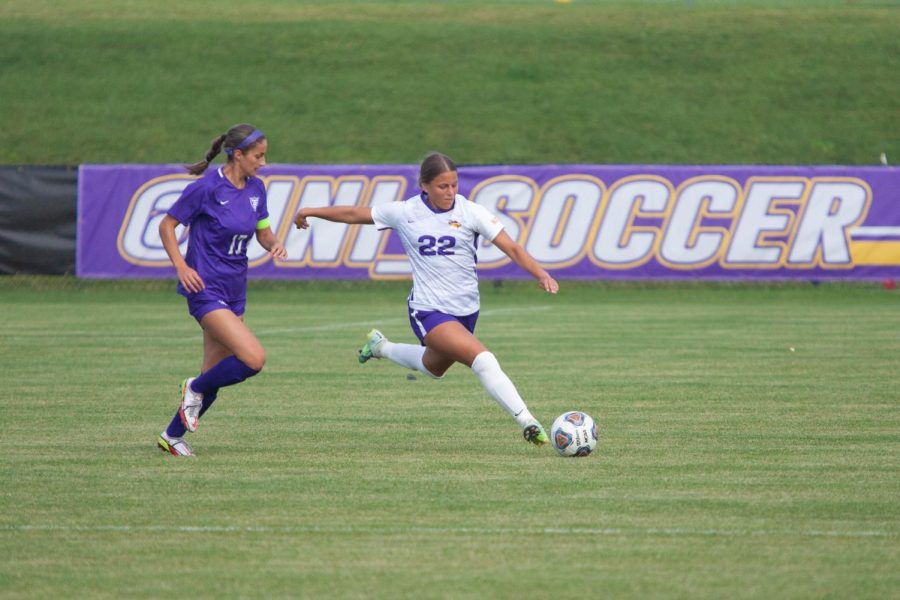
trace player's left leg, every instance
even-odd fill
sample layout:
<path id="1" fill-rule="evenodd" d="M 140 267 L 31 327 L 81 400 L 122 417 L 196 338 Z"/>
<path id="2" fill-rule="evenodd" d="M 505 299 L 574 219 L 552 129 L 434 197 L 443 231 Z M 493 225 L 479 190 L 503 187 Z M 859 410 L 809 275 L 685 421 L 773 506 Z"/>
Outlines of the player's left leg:
<path id="1" fill-rule="evenodd" d="M 200 417 L 210 406 L 215 399 L 220 388 L 233 385 L 257 374 L 265 364 L 265 351 L 257 339 L 244 323 L 242 317 L 236 315 L 229 309 L 217 309 L 204 315 L 201 320 L 204 333 L 204 370 L 198 377 L 185 380 L 183 387 L 183 397 L 180 413 L 182 422 L 189 432 L 196 431 Z"/>
<path id="2" fill-rule="evenodd" d="M 426 351 L 422 361 L 429 370 L 439 369 L 449 361 L 459 362 L 470 366 L 489 395 L 505 410 L 512 416 L 523 429 L 523 436 L 530 442 L 541 446 L 550 440 L 540 424 L 531 414 L 512 381 L 502 369 L 495 356 L 459 321 L 447 321 L 430 330 L 425 337 Z"/>
<path id="3" fill-rule="evenodd" d="M 458 362 L 470 367 L 477 356 L 486 351 L 485 347 L 463 324 L 456 320 L 447 320 L 430 329 L 423 339 L 426 349 L 423 361 L 429 367 L 441 368 L 450 363 Z"/>
<path id="4" fill-rule="evenodd" d="M 203 416 L 219 395 L 219 387 L 206 387 L 204 392 L 197 391 L 196 382 L 199 377 L 189 377 L 181 383 L 181 405 L 164 433 L 172 439 L 184 437 L 185 431 L 196 431 L 199 419 Z M 203 327 L 203 363 L 200 370 L 201 376 L 226 359 L 235 356 L 233 352 L 213 335 L 209 328 Z M 214 312 L 225 313 L 231 313 L 225 309 Z M 235 317 L 242 322 L 244 317 Z"/>
<path id="5" fill-rule="evenodd" d="M 229 310 L 216 310 L 205 315 L 201 322 L 205 336 L 209 336 L 217 345 L 222 347 L 226 351 L 218 352 L 209 360 L 224 356 L 194 380 L 191 386 L 194 392 L 205 394 L 226 386 L 237 384 L 257 374 L 263 369 L 266 359 L 265 351 L 259 341 L 244 323 L 242 319 Z"/>
<path id="6" fill-rule="evenodd" d="M 226 358 L 233 355 L 231 351 L 204 329 L 203 333 L 204 343 L 204 353 L 201 374 L 205 373 Z M 218 388 L 210 390 L 203 394 L 202 406 L 199 412 L 201 418 L 217 399 Z M 239 317 L 243 322 L 243 316 Z"/>

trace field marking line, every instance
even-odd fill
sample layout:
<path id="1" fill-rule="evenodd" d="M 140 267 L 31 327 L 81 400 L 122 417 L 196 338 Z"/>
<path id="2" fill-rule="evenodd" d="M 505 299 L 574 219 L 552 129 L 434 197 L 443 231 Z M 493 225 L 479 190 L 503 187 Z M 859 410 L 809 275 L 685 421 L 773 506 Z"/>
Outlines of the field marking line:
<path id="1" fill-rule="evenodd" d="M 536 535 L 553 536 L 576 535 L 619 536 L 704 537 L 786 537 L 853 538 L 861 539 L 874 538 L 900 538 L 900 532 L 879 530 L 859 531 L 817 530 L 780 530 L 664 528 L 587 528 L 583 527 L 573 528 L 549 527 L 545 528 L 417 527 L 366 527 L 288 526 L 282 527 L 260 526 L 222 526 L 106 525 L 16 524 L 0 526 L 0 532 L 13 533 L 43 532 L 122 533 L 148 532 L 155 533 L 206 533 L 221 534 L 244 533 L 271 534 L 361 534 L 388 535 L 433 534 L 437 535 L 456 534 L 479 535 Z"/>
<path id="2" fill-rule="evenodd" d="M 257 335 L 267 336 L 305 332 L 329 331 L 346 329 L 369 328 L 373 327 L 373 320 L 366 321 L 343 322 L 288 328 L 282 328 L 269 330 L 263 329 L 254 331 Z M 479 316 L 494 316 L 508 314 L 534 312 L 550 310 L 551 306 L 535 306 L 520 308 L 515 307 L 491 309 L 480 312 Z M 408 318 L 393 317 L 378 320 L 378 324 L 397 324 L 408 323 Z M 199 335 L 197 339 L 202 339 Z"/>
<path id="3" fill-rule="evenodd" d="M 373 327 L 373 320 L 366 321 L 340 322 L 298 327 L 254 330 L 255 335 L 267 337 L 305 332 L 317 332 L 359 328 L 363 329 Z M 39 331 L 31 330 L 8 332 L 8 337 L 1 328 L 0 333 L 9 341 L 24 341 L 42 338 L 58 338 L 62 337 L 71 338 L 101 338 L 109 336 L 107 332 L 98 332 L 93 330 Z M 163 335 L 121 336 L 115 338 L 118 342 L 136 341 L 153 341 L 157 343 L 164 343 L 181 344 L 187 341 L 194 341 L 203 340 L 202 335 L 191 335 L 183 338 L 173 334 Z M 489 309 L 481 312 L 479 316 L 494 316 L 508 314 L 534 312 L 550 310 L 551 306 L 534 306 L 521 308 L 512 307 L 506 308 Z M 391 317 L 383 319 L 379 319 L 377 323 L 391 325 L 408 323 L 408 318 Z"/>

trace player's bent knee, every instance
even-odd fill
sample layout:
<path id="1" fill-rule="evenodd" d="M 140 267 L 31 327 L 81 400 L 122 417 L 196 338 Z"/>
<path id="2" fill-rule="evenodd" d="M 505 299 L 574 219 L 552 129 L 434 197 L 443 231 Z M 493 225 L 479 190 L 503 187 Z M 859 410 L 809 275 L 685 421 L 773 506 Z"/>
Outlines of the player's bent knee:
<path id="1" fill-rule="evenodd" d="M 440 372 L 440 374 L 436 374 L 427 367 L 423 368 L 422 372 L 431 378 L 437 380 L 443 379 L 445 372 L 446 374 L 446 369 Z"/>
<path id="2" fill-rule="evenodd" d="M 495 356 L 489 351 L 483 351 L 476 356 L 471 365 L 471 369 L 478 375 L 480 375 L 501 370 L 499 363 Z"/>
<path id="3" fill-rule="evenodd" d="M 266 360 L 266 354 L 264 350 L 260 349 L 258 351 L 250 352 L 241 358 L 241 361 L 251 369 L 258 371 L 263 370 Z"/>

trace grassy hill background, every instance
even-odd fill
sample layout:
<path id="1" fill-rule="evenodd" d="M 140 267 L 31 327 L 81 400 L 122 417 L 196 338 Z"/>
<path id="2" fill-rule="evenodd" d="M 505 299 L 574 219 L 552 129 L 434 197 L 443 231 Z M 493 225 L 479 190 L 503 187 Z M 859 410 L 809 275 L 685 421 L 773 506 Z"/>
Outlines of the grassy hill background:
<path id="1" fill-rule="evenodd" d="M 728 1 L 694 0 L 611 2 L 581 0 L 348 2 L 203 0 L 194 2 L 85 0 L 73 2 L 0 0 L 0 111 L 4 118 L 0 164 L 161 163 L 198 161 L 212 137 L 236 122 L 251 121 L 269 134 L 271 163 L 410 163 L 432 149 L 444 150 L 462 163 L 538 163 L 877 164 L 881 153 L 900 160 L 900 3 L 895 0 Z"/>

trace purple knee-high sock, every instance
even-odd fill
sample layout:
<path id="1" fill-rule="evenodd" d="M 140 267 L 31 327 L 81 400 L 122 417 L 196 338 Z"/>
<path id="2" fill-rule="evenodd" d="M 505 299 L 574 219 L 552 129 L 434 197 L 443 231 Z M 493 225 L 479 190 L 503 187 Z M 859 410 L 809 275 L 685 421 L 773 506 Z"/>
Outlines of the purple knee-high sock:
<path id="1" fill-rule="evenodd" d="M 186 432 L 186 428 L 181 421 L 179 411 L 177 411 L 166 430 L 167 435 L 172 438 L 179 438 L 184 436 Z"/>
<path id="2" fill-rule="evenodd" d="M 235 384 L 255 375 L 260 372 L 249 367 L 234 356 L 229 356 L 218 363 L 210 369 L 196 378 L 191 384 L 191 390 L 204 395 L 203 404 L 199 416 L 203 416 L 216 399 L 219 388 Z M 175 415 L 166 430 L 167 435 L 171 437 L 183 437 L 186 429 L 180 419 L 179 410 Z"/>
<path id="3" fill-rule="evenodd" d="M 217 397 L 218 389 L 216 389 L 209 393 L 204 394 L 203 401 L 201 409 L 199 413 L 199 417 L 202 417 L 215 401 Z"/>
<path id="4" fill-rule="evenodd" d="M 191 384 L 191 389 L 195 392 L 203 394 L 212 393 L 220 388 L 239 383 L 260 372 L 249 367 L 233 355 L 224 359 L 204 373 L 197 377 Z"/>

